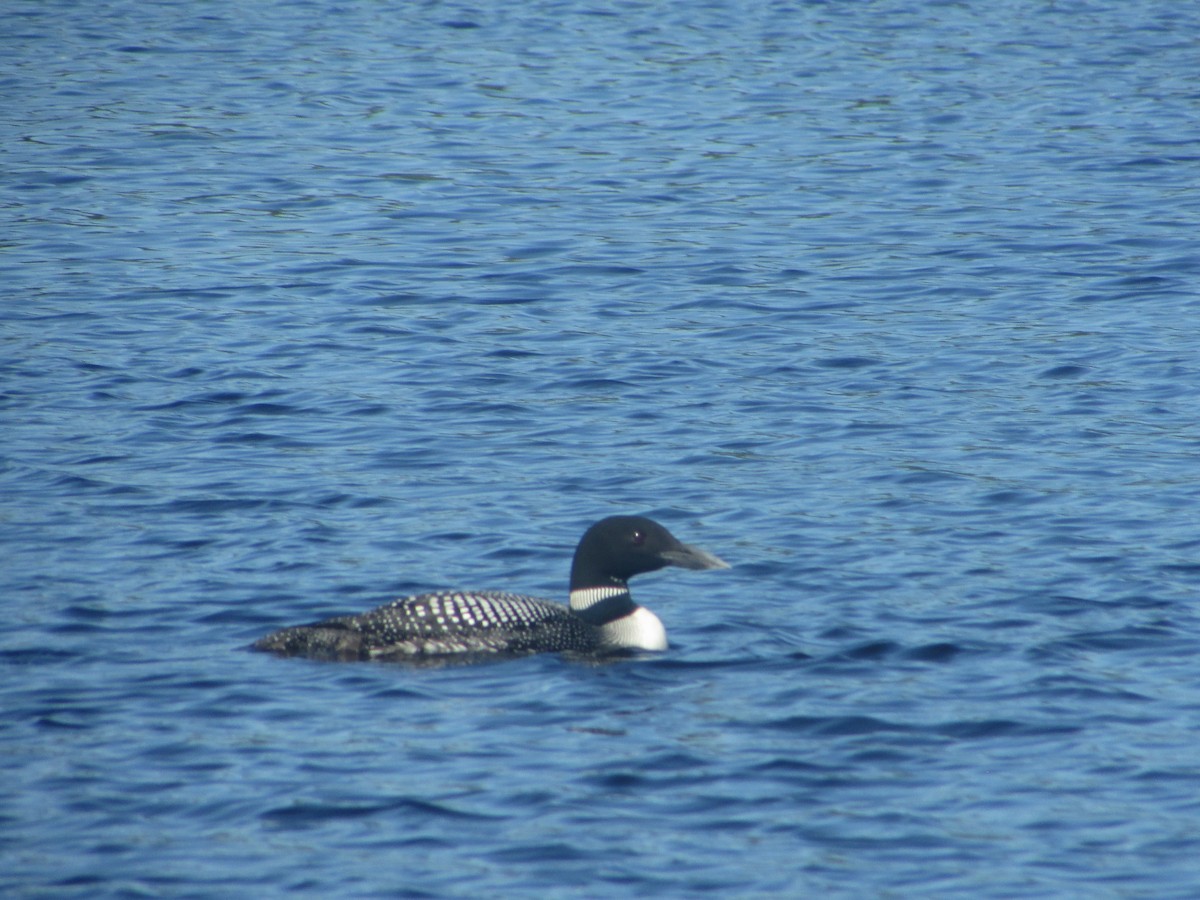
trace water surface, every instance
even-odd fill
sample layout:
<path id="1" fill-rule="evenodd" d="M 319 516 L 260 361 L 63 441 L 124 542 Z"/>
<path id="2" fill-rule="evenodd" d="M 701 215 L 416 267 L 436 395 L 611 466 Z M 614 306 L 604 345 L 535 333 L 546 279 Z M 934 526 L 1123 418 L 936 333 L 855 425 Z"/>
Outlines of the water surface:
<path id="1" fill-rule="evenodd" d="M 1198 14 L 1185 3 L 1104 3 L 392 4 L 15 3 L 4 13 L 0 406 L 1 749 L 9 778 L 0 794 L 0 889 L 15 896 L 749 896 L 1192 897 L 1199 891 L 1198 407 Z M 635 581 L 636 595 L 665 621 L 673 646 L 666 654 L 596 666 L 546 656 L 493 665 L 429 669 L 280 660 L 244 651 L 262 632 L 437 587 L 503 588 L 564 599 L 571 549 L 588 523 L 614 512 L 643 512 L 735 564 L 731 572 L 664 572 Z"/>

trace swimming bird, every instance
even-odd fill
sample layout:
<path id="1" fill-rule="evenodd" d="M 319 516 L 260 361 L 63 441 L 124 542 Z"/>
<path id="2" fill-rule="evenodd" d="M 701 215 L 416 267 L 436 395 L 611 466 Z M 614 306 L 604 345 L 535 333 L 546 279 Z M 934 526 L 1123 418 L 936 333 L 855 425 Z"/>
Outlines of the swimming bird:
<path id="1" fill-rule="evenodd" d="M 416 661 L 479 655 L 520 655 L 545 652 L 600 654 L 626 650 L 664 650 L 668 647 L 665 629 L 656 615 L 632 601 L 627 582 L 633 576 L 671 566 L 697 570 L 729 568 L 727 563 L 707 551 L 682 543 L 660 524 L 642 516 L 611 516 L 591 525 L 577 545 L 571 568 L 568 605 L 514 593 L 494 591 L 441 591 L 405 597 L 361 614 L 336 617 L 276 631 L 253 643 L 252 648 L 281 655 L 334 660 L 367 660 Z"/>

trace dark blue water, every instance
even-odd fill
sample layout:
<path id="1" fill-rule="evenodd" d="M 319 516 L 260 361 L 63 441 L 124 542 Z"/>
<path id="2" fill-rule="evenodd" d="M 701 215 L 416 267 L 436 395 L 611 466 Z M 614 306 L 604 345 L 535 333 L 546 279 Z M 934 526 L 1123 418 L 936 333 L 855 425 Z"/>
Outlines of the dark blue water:
<path id="1" fill-rule="evenodd" d="M 17 3 L 0 13 L 0 284 L 0 611 L 0 892 L 8 896 L 753 896 L 1192 897 L 1200 893 L 1200 366 L 1200 9 L 1180 2 L 857 3 Z M 438 586 L 503 588 L 563 599 L 571 549 L 587 523 L 613 512 L 643 512 L 735 564 L 731 572 L 664 572 L 641 580 L 636 595 L 665 621 L 673 647 L 663 655 L 594 666 L 549 656 L 468 668 L 317 664 L 244 652 L 261 633 Z"/>

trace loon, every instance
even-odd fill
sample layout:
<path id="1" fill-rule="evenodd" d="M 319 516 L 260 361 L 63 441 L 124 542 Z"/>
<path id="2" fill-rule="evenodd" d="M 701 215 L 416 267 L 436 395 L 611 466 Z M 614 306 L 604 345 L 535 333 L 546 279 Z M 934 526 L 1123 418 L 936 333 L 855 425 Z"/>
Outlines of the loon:
<path id="1" fill-rule="evenodd" d="M 682 543 L 659 523 L 641 516 L 611 516 L 592 525 L 582 537 L 573 556 L 568 605 L 514 593 L 442 591 L 405 597 L 361 614 L 336 617 L 276 631 L 256 641 L 251 648 L 280 655 L 344 661 L 360 660 L 417 661 L 490 654 L 522 655 L 542 652 L 603 653 L 625 650 L 666 650 L 666 631 L 656 615 L 632 601 L 627 582 L 633 576 L 671 566 L 697 570 L 729 568 L 727 563 L 707 551 Z"/>

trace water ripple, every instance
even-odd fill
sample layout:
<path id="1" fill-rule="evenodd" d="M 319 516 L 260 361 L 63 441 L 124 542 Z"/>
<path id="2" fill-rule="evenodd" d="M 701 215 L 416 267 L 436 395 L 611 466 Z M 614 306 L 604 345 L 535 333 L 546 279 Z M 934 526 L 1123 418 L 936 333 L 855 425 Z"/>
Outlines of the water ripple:
<path id="1" fill-rule="evenodd" d="M 5 895 L 126 895 L 727 896 L 1196 896 L 1196 735 L 1197 277 L 1194 128 L 1197 13 L 1188 4 L 743 4 L 580 6 L 545 0 L 513 5 L 209 3 L 198 17 L 173 5 L 67 4 L 15 4 L 4 42 L 9 101 L 0 200 L 6 219 L 0 335 L 3 722 Z M 637 596 L 666 622 L 671 650 L 594 663 L 548 656 L 475 666 L 324 665 L 260 657 L 245 646 L 272 627 L 365 609 L 402 594 L 442 586 L 506 588 L 564 600 L 574 543 L 590 520 L 629 511 L 649 514 L 735 564 L 728 573 L 661 572 L 636 582 Z"/>

